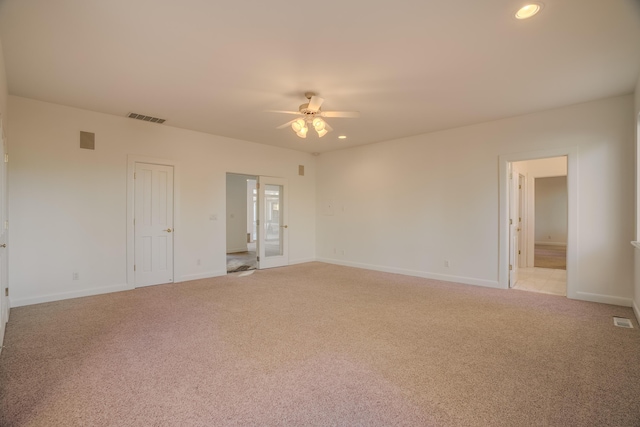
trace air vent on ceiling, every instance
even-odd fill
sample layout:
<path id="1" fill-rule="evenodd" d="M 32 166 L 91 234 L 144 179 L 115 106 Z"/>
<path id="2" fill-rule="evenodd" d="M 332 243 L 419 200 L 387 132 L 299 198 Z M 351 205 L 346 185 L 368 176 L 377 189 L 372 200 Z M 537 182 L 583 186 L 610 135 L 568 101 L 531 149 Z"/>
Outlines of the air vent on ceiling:
<path id="1" fill-rule="evenodd" d="M 615 327 L 616 326 L 626 328 L 633 328 L 633 326 L 631 320 L 627 318 L 615 317 L 614 315 L 613 319 Z"/>
<path id="2" fill-rule="evenodd" d="M 135 113 L 129 113 L 128 116 L 130 118 L 156 123 L 162 124 L 167 120 L 154 117 L 139 114 Z"/>

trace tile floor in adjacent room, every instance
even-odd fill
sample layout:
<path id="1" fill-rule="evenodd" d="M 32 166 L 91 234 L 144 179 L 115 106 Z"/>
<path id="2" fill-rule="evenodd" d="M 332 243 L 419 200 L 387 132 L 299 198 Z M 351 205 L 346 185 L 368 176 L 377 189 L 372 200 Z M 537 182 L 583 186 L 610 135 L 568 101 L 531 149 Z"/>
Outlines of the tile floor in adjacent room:
<path id="1" fill-rule="evenodd" d="M 533 267 L 528 268 L 519 268 L 518 280 L 513 288 L 516 289 L 543 293 L 566 296 L 566 270 L 558 269 L 552 269 Z"/>

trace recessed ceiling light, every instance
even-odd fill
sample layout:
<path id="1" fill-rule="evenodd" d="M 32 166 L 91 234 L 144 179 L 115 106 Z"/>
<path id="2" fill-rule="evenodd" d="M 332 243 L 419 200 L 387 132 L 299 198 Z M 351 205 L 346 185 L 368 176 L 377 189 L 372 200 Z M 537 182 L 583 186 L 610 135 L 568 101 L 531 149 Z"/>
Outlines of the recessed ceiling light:
<path id="1" fill-rule="evenodd" d="M 526 5 L 522 7 L 516 12 L 515 17 L 518 19 L 527 19 L 532 17 L 538 13 L 542 8 L 543 5 L 540 3 L 532 3 Z"/>
<path id="2" fill-rule="evenodd" d="M 340 139 L 344 139 L 348 138 L 344 135 L 341 135 L 337 137 Z"/>

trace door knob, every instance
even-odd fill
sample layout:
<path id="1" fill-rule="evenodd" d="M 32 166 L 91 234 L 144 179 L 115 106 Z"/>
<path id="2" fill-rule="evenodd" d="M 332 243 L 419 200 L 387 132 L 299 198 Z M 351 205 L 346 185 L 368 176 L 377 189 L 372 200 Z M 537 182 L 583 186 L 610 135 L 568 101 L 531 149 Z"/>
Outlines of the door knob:
<path id="1" fill-rule="evenodd" d="M 5 244 L 1 244 L 3 245 L 0 245 L 1 248 L 6 248 L 7 245 Z"/>
<path id="2" fill-rule="evenodd" d="M 171 233 L 173 230 L 170 228 L 167 229 L 162 231 L 165 231 L 169 233 Z"/>
<path id="3" fill-rule="evenodd" d="M 283 225 L 285 226 L 279 226 L 282 228 L 288 228 L 288 225 Z"/>

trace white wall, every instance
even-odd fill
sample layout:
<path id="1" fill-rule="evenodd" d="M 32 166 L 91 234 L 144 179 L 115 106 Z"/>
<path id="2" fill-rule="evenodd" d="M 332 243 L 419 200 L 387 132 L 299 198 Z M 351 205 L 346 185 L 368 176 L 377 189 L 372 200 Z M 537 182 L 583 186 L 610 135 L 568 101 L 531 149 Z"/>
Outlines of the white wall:
<path id="1" fill-rule="evenodd" d="M 556 177 L 535 178 L 535 243 L 542 244 L 567 245 L 567 209 L 568 205 L 567 188 L 567 176 L 558 176 Z"/>
<path id="2" fill-rule="evenodd" d="M 557 157 L 540 159 L 523 161 L 517 162 L 513 162 L 514 167 L 518 169 L 521 172 L 532 178 L 545 177 L 567 176 L 567 160 L 565 156 L 560 157 Z"/>
<path id="3" fill-rule="evenodd" d="M 228 174 L 226 184 L 226 214 L 227 220 L 226 231 L 227 235 L 226 248 L 227 253 L 240 252 L 247 251 L 247 181 L 248 177 L 244 175 Z"/>
<path id="4" fill-rule="evenodd" d="M 14 306 L 83 295 L 126 289 L 126 270 L 127 156 L 131 154 L 177 161 L 179 223 L 175 224 L 176 281 L 226 274 L 225 199 L 227 172 L 274 176 L 289 179 L 289 239 L 291 264 L 315 259 L 315 158 L 309 154 L 206 134 L 17 97 L 10 95 L 11 123 L 9 134 L 12 149 L 9 170 L 10 223 L 13 238 L 10 265 L 11 301 Z M 96 151 L 79 149 L 80 130 L 96 133 Z M 299 164 L 305 165 L 306 177 L 297 176 Z M 79 271 L 79 280 L 72 280 L 73 271 Z M 218 221 L 209 220 L 214 213 Z"/>
<path id="5" fill-rule="evenodd" d="M 507 119 L 323 154 L 319 157 L 317 177 L 318 185 L 317 256 L 325 261 L 482 285 L 498 287 L 499 247 L 499 155 L 569 147 L 578 151 L 578 203 L 577 292 L 594 297 L 631 304 L 633 255 L 628 249 L 633 233 L 634 168 L 632 122 L 633 97 L 621 96 Z"/>

